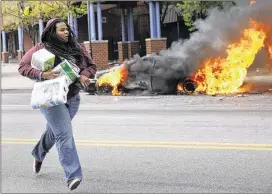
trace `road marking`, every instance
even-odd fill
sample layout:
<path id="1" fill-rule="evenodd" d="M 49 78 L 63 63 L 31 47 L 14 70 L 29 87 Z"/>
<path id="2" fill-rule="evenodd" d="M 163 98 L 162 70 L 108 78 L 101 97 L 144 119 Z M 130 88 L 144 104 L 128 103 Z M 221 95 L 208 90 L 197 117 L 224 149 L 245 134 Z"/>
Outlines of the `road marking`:
<path id="1" fill-rule="evenodd" d="M 225 142 L 227 143 L 213 142 L 185 142 L 167 141 L 142 141 L 116 140 L 76 140 L 76 142 L 83 143 L 116 143 L 120 144 L 124 143 L 135 144 L 173 144 L 185 144 L 204 145 L 211 145 L 224 146 L 228 145 L 233 146 L 238 146 L 263 147 L 272 147 L 272 144 L 261 144 L 255 143 L 257 144 L 238 143 L 233 143 Z M 36 142 L 40 139 L 33 139 L 15 138 L 2 138 L 2 141 L 20 141 L 18 142 L 25 141 L 32 141 Z"/>
<path id="2" fill-rule="evenodd" d="M 202 149 L 221 150 L 242 150 L 261 151 L 272 151 L 272 147 L 242 147 L 220 146 L 199 146 L 187 145 L 189 146 L 183 145 L 164 145 L 140 144 L 108 144 L 88 143 L 77 143 L 76 141 L 76 145 L 79 146 L 99 147 L 132 147 L 151 148 L 178 148 L 183 149 L 181 148 L 194 149 Z M 34 142 L 11 142 L 13 141 L 8 142 L 3 141 L 2 144 L 26 144 L 33 144 L 31 145 L 37 144 Z"/>
<path id="3" fill-rule="evenodd" d="M 255 150 L 272 151 L 272 144 L 248 144 L 234 143 L 200 142 L 170 142 L 148 141 L 125 141 L 103 140 L 77 140 L 75 144 L 79 146 L 106 147 L 132 147 L 155 148 L 176 148 L 199 149 L 203 149 L 226 150 Z M 8 138 L 3 138 L 2 140 L 2 144 L 15 144 L 19 145 L 28 144 L 32 144 L 30 145 L 36 144 L 39 139 L 30 139 Z"/>

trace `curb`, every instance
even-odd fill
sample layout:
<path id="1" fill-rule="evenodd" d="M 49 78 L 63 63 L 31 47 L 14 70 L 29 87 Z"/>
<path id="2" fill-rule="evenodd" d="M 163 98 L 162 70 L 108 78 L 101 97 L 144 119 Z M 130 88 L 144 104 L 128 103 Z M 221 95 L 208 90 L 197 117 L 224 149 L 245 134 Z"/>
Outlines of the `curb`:
<path id="1" fill-rule="evenodd" d="M 19 89 L 1 89 L 1 93 L 5 94 L 12 93 L 27 93 L 31 94 L 31 93 L 33 89 L 31 88 L 23 88 Z M 80 91 L 80 93 L 90 94 L 88 92 L 84 91 Z"/>
<path id="2" fill-rule="evenodd" d="M 26 89 L 23 88 L 21 89 L 1 89 L 1 93 L 31 93 L 32 92 L 32 88 L 24 88 Z"/>

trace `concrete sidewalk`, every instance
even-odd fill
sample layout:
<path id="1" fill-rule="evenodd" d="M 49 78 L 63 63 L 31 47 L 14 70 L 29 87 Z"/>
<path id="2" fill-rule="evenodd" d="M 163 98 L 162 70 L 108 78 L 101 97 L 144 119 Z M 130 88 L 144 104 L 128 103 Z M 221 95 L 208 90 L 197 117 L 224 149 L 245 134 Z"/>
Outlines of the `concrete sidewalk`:
<path id="1" fill-rule="evenodd" d="M 32 90 L 33 86 L 33 84 L 36 82 L 26 77 L 21 76 L 18 71 L 18 67 L 19 67 L 18 63 L 15 61 L 10 61 L 10 63 L 6 64 L 1 63 L 1 89 L 4 90 Z"/>

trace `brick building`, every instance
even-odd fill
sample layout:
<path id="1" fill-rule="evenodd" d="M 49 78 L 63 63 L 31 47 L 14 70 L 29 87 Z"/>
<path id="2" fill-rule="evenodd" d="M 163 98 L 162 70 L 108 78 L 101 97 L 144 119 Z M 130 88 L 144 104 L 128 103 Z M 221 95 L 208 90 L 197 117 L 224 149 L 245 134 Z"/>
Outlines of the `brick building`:
<path id="1" fill-rule="evenodd" d="M 118 42 L 122 40 L 121 33 L 121 10 L 115 5 L 105 7 L 102 4 L 102 16 L 103 40 L 108 40 L 108 45 L 109 59 L 110 61 L 118 59 Z M 135 12 L 134 21 L 135 29 L 134 33 L 135 35 L 135 39 L 140 41 L 140 45 L 145 45 L 145 40 L 149 35 L 149 16 L 148 9 L 145 4 L 139 3 L 137 7 L 133 9 L 134 14 Z M 78 38 L 79 42 L 83 43 L 84 41 L 88 40 L 88 29 L 86 25 L 87 23 L 87 15 L 83 15 L 85 16 L 78 18 L 78 26 L 83 26 L 78 29 Z M 145 47 L 141 47 L 140 54 L 145 55 Z"/>
<path id="2" fill-rule="evenodd" d="M 144 2 L 138 2 L 137 6 L 133 7 L 133 13 L 134 35 L 136 41 L 139 46 L 132 44 L 131 48 L 118 46 L 118 42 L 122 41 L 121 22 L 121 13 L 122 9 L 115 4 L 101 4 L 101 5 L 103 36 L 103 41 L 107 41 L 107 48 L 102 46 L 96 41 L 92 41 L 89 45 L 93 48 L 97 48 L 99 52 L 98 58 L 106 58 L 103 56 L 108 56 L 107 62 L 120 60 L 120 55 L 125 55 L 123 51 L 127 49 L 127 54 L 122 58 L 128 58 L 136 52 L 143 56 L 152 52 L 159 52 L 160 48 L 166 48 L 170 46 L 172 42 L 177 40 L 180 38 L 187 38 L 189 33 L 175 10 L 170 7 L 169 11 L 167 13 L 164 21 L 161 27 L 163 39 L 156 41 L 150 39 L 150 17 L 148 4 Z M 17 57 L 18 43 L 18 31 L 7 32 L 7 47 L 11 58 Z M 81 44 L 88 40 L 88 25 L 87 14 L 77 19 L 78 25 L 78 39 Z M 36 28 L 36 32 L 32 33 L 32 39 L 26 31 L 23 35 L 24 43 L 24 51 L 26 52 L 39 41 L 39 28 L 37 23 Z M 107 53 L 104 53 L 106 48 Z M 128 54 L 129 51 L 133 53 Z"/>

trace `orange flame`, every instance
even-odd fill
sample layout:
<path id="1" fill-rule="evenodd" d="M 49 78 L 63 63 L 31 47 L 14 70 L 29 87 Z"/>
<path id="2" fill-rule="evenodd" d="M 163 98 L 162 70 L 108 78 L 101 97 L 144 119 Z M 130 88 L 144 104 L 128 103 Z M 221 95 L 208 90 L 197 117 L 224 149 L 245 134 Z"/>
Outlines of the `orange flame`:
<path id="1" fill-rule="evenodd" d="M 196 91 L 201 92 L 212 95 L 215 94 L 222 94 L 233 93 L 238 92 L 239 87 L 242 85 L 245 78 L 247 74 L 247 68 L 252 64 L 254 60 L 256 55 L 263 46 L 264 48 L 264 42 L 266 38 L 266 27 L 254 21 L 250 20 L 250 28 L 244 30 L 242 38 L 237 42 L 228 46 L 227 52 L 227 56 L 225 59 L 219 58 L 221 57 L 205 60 L 201 69 L 200 68 L 194 76 L 194 80 L 196 81 L 198 86 Z"/>
<path id="2" fill-rule="evenodd" d="M 121 95 L 121 93 L 118 89 L 118 86 L 126 82 L 128 78 L 128 69 L 124 66 L 121 67 L 103 75 L 99 78 L 97 82 L 98 86 L 104 86 L 102 85 L 110 86 L 113 88 L 112 91 L 112 95 L 116 96 L 117 95 Z"/>
<path id="3" fill-rule="evenodd" d="M 181 92 L 182 90 L 183 92 L 183 87 L 181 83 L 180 82 L 177 86 L 177 91 Z"/>
<path id="4" fill-rule="evenodd" d="M 272 61 L 272 45 L 269 45 L 268 48 L 269 56 Z"/>
<path id="5" fill-rule="evenodd" d="M 267 44 L 267 50 L 269 57 L 270 60 L 268 66 L 267 67 L 270 72 L 272 72 L 272 43 L 270 40 Z"/>
<path id="6" fill-rule="evenodd" d="M 272 41 L 271 37 L 268 37 L 266 43 L 266 47 L 269 58 L 271 61 L 272 63 Z"/>

